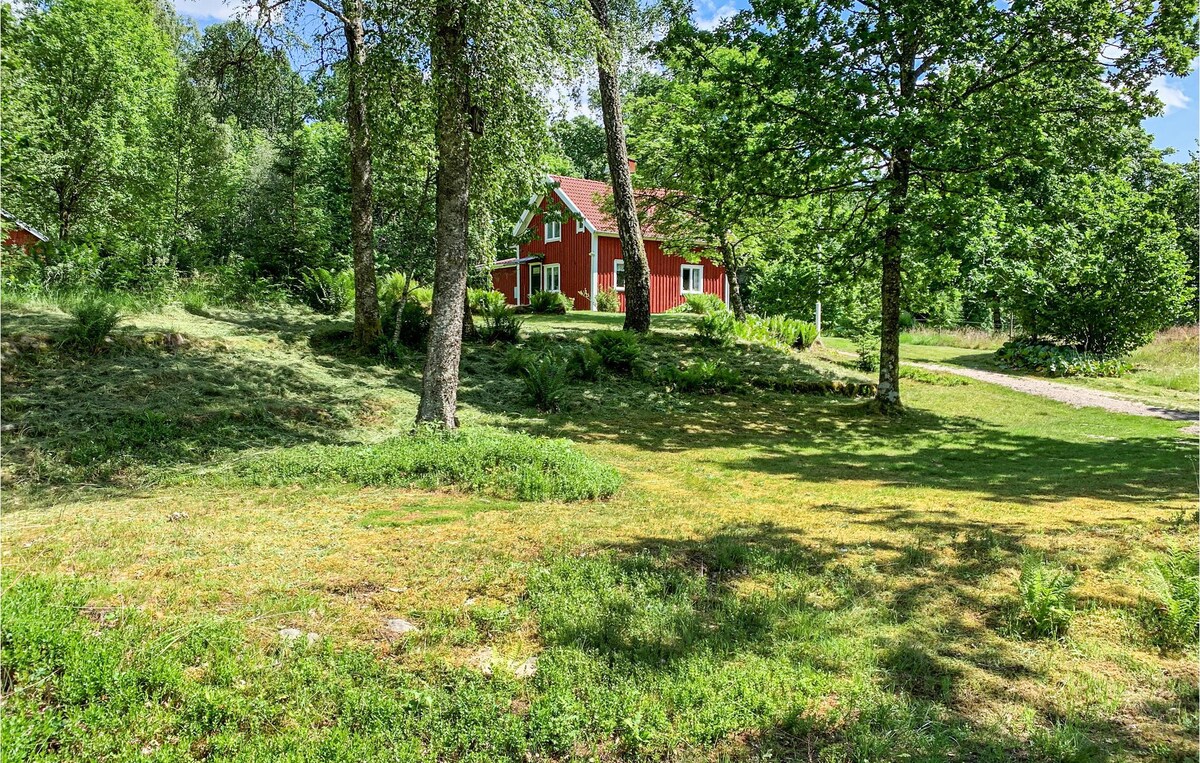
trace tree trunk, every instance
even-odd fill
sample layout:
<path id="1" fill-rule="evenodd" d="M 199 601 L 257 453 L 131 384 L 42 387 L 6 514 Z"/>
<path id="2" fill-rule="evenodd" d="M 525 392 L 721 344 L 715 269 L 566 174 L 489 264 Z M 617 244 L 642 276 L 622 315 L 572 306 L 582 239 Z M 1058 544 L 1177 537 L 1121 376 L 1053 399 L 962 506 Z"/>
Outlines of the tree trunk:
<path id="1" fill-rule="evenodd" d="M 720 243 L 720 251 L 722 259 L 722 263 L 727 275 L 729 292 L 729 307 L 738 321 L 746 321 L 746 313 L 740 292 L 739 267 L 734 249 L 724 235 Z"/>
<path id="2" fill-rule="evenodd" d="M 364 349 L 373 347 L 382 336 L 374 259 L 372 162 L 369 129 L 367 121 L 364 65 L 366 54 L 365 46 L 364 9 L 362 0 L 352 0 L 345 4 L 346 17 L 343 25 L 346 39 L 348 72 L 347 123 L 350 148 L 351 214 L 351 235 L 355 288 L 354 344 Z"/>
<path id="3" fill-rule="evenodd" d="M 902 223 L 907 207 L 907 198 L 912 167 L 912 145 L 901 141 L 894 151 L 888 173 L 888 198 L 887 221 L 883 236 L 881 290 L 881 323 L 879 381 L 876 399 L 882 411 L 898 410 L 901 406 L 899 375 L 900 306 L 902 280 Z M 907 111 L 909 103 L 916 93 L 916 45 L 910 39 L 904 46 L 905 52 L 900 62 L 899 89 L 901 112 Z"/>
<path id="4" fill-rule="evenodd" d="M 995 334 L 1001 333 L 1003 329 L 1003 321 L 999 301 L 994 301 L 991 307 L 992 329 Z"/>
<path id="5" fill-rule="evenodd" d="M 468 259 L 469 183 L 470 170 L 469 91 L 465 6 L 464 0 L 437 0 L 432 55 L 433 84 L 437 99 L 436 141 L 438 156 L 436 188 L 436 260 L 431 328 L 417 421 L 454 429 L 457 425 L 456 407 L 459 378 Z"/>
<path id="6" fill-rule="evenodd" d="M 650 289 L 649 268 L 634 199 L 617 77 L 613 33 L 607 0 L 591 0 L 591 7 L 597 23 L 605 36 L 598 49 L 597 55 L 599 88 L 606 141 L 606 151 L 613 191 L 616 218 L 625 270 L 625 329 L 640 332 L 647 332 L 650 328 Z"/>

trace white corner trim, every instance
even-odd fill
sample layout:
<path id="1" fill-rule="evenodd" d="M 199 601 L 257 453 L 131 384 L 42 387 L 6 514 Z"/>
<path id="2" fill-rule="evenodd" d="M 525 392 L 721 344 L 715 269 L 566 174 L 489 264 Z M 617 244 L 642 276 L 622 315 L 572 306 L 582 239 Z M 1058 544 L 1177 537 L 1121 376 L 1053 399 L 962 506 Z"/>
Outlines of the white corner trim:
<path id="1" fill-rule="evenodd" d="M 598 272 L 598 237 L 593 233 L 591 237 L 590 264 L 589 299 L 589 310 L 593 312 L 597 312 Z"/>

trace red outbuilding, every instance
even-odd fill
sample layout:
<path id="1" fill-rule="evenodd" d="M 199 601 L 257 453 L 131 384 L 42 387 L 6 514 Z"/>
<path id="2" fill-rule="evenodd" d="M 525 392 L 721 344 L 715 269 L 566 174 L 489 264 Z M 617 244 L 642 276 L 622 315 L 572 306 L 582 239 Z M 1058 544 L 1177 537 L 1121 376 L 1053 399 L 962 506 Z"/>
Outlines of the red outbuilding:
<path id="1" fill-rule="evenodd" d="M 0 228 L 3 232 L 3 239 L 0 245 L 7 247 L 20 247 L 28 249 L 36 244 L 45 242 L 49 239 L 37 230 L 26 224 L 5 210 L 0 209 Z"/>
<path id="2" fill-rule="evenodd" d="M 604 182 L 550 175 L 547 182 L 554 188 L 551 192 L 534 196 L 512 232 L 519 239 L 532 227 L 534 235 L 531 241 L 515 247 L 515 256 L 495 262 L 492 271 L 492 287 L 503 294 L 510 305 L 528 304 L 530 293 L 544 290 L 562 293 L 572 300 L 576 310 L 596 310 L 596 293 L 606 289 L 616 289 L 624 311 L 624 262 L 615 219 L 605 211 L 607 198 L 612 194 L 611 187 Z M 723 267 L 705 257 L 694 261 L 664 252 L 661 239 L 652 227 L 645 227 L 643 233 L 650 274 L 650 305 L 652 313 L 660 313 L 682 304 L 688 295 L 702 293 L 716 295 L 728 304 L 728 285 Z M 564 210 L 561 221 L 550 219 L 544 214 L 548 209 Z"/>

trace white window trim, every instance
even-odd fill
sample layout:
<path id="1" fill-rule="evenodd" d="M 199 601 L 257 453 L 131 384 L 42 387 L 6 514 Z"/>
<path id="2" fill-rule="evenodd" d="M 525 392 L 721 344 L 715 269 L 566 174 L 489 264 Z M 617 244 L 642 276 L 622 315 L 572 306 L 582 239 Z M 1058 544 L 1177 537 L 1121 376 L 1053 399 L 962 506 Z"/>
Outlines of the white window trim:
<path id="1" fill-rule="evenodd" d="M 561 268 L 559 264 L 543 264 L 542 269 L 542 281 L 543 291 L 548 291 L 556 293 L 561 293 Z M 546 287 L 549 280 L 548 275 L 550 271 L 554 272 L 554 279 L 556 283 L 556 287 L 552 289 Z"/>
<path id="2" fill-rule="evenodd" d="M 561 221 L 544 221 L 544 243 L 554 242 L 561 241 Z M 550 234 L 551 228 L 552 225 L 557 226 L 558 234 L 552 238 Z"/>
<path id="3" fill-rule="evenodd" d="M 586 229 L 583 219 L 576 218 L 576 233 L 578 234 L 583 233 Z"/>
<path id="4" fill-rule="evenodd" d="M 617 280 L 616 275 L 618 262 L 621 266 L 622 272 L 624 272 L 624 262 L 623 258 L 615 258 L 613 265 L 613 273 L 614 277 L 613 286 L 614 290 L 618 292 L 624 292 L 626 288 L 617 285 Z"/>
<path id="5" fill-rule="evenodd" d="M 540 286 L 539 291 L 544 290 L 545 285 L 543 264 L 539 263 L 531 263 L 529 267 L 530 273 L 528 292 L 531 298 L 535 292 L 534 289 L 535 269 Z"/>
<path id="6" fill-rule="evenodd" d="M 680 278 L 681 294 L 699 294 L 703 293 L 703 284 L 704 280 L 703 271 L 703 266 L 694 264 L 681 264 Z M 699 278 L 700 288 L 697 290 L 688 290 L 684 288 L 684 274 L 690 270 L 695 270 L 699 271 Z"/>

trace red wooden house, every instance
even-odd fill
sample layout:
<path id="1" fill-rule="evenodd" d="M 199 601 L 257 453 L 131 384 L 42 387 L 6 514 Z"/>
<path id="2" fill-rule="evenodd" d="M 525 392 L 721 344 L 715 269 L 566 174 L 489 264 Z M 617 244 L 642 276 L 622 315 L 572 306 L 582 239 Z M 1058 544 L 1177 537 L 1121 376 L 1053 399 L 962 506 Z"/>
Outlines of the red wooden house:
<path id="1" fill-rule="evenodd" d="M 513 305 L 528 304 L 530 292 L 545 291 L 560 292 L 572 299 L 576 310 L 596 310 L 596 294 L 602 289 L 616 289 L 624 311 L 624 263 L 615 219 L 605 211 L 605 201 L 612 193 L 610 186 L 603 182 L 552 175 L 547 180 L 556 186 L 550 194 L 535 194 L 513 231 L 514 237 L 520 237 L 532 226 L 534 233 L 533 240 L 515 247 L 515 256 L 493 263 L 492 284 Z M 693 262 L 664 252 L 661 239 L 651 225 L 642 229 L 650 273 L 650 304 L 652 313 L 660 313 L 682 304 L 689 294 L 705 293 L 715 295 L 728 302 L 728 287 L 724 268 L 707 258 Z M 563 211 L 562 221 L 547 219 L 543 213 L 551 207 Z"/>
<path id="2" fill-rule="evenodd" d="M 5 210 L 0 209 L 0 228 L 3 232 L 0 244 L 4 247 L 19 247 L 28 249 L 36 244 L 45 242 L 49 239 L 37 230 L 26 224 Z"/>

